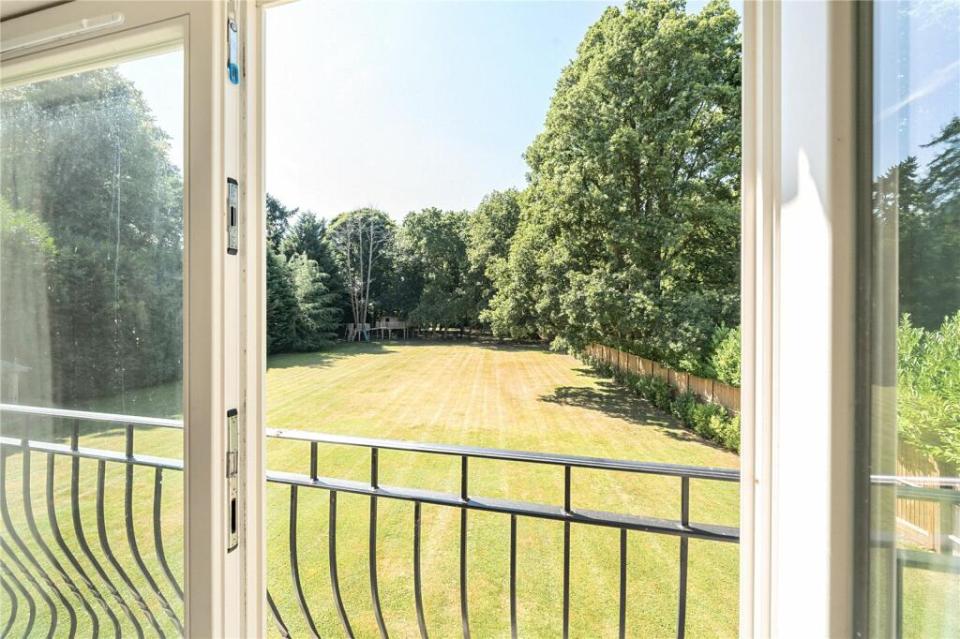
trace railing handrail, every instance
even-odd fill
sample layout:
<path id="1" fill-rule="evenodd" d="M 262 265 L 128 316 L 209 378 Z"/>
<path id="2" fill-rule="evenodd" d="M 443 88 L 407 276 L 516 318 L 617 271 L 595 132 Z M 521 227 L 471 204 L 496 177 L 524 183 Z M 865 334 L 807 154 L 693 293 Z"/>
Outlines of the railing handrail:
<path id="1" fill-rule="evenodd" d="M 65 418 L 112 423 L 183 429 L 183 420 L 117 414 L 61 408 L 32 406 L 16 404 L 0 403 L 0 412 L 7 412 Z"/>
<path id="2" fill-rule="evenodd" d="M 342 445 L 420 453 L 551 465 L 652 474 L 724 481 L 739 481 L 739 471 L 730 469 L 650 462 L 643 462 L 595 457 L 478 447 L 347 436 L 286 429 L 267 429 L 267 437 L 333 445 Z"/>
<path id="3" fill-rule="evenodd" d="M 739 471 L 731 469 L 651 462 L 644 462 L 606 458 L 444 444 L 413 442 L 398 440 L 347 436 L 288 429 L 267 428 L 265 433 L 268 438 L 308 442 L 420 453 L 572 467 L 705 479 L 721 481 L 739 481 Z M 23 413 L 130 425 L 183 428 L 182 420 L 144 417 L 87 411 L 7 404 L 0 404 L 0 412 Z"/>

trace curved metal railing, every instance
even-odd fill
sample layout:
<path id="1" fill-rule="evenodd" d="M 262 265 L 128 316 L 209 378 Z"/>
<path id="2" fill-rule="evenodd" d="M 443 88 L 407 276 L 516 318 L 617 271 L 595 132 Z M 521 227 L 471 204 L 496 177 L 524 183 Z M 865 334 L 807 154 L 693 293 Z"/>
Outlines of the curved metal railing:
<path id="1" fill-rule="evenodd" d="M 302 490 L 327 492 L 329 519 L 326 541 L 333 603 L 344 634 L 354 637 L 354 628 L 343 600 L 337 568 L 338 495 L 342 493 L 369 497 L 368 563 L 370 598 L 379 635 L 389 637 L 380 598 L 377 559 L 378 504 L 383 499 L 410 502 L 413 537 L 411 573 L 418 629 L 423 637 L 428 637 L 422 587 L 422 508 L 424 504 L 459 510 L 459 614 L 464 637 L 470 637 L 470 602 L 468 597 L 467 530 L 470 511 L 496 513 L 509 517 L 509 615 L 512 635 L 517 637 L 517 525 L 520 518 L 563 522 L 562 634 L 567 637 L 570 628 L 571 530 L 572 525 L 619 529 L 619 633 L 625 637 L 627 625 L 627 535 L 634 531 L 679 537 L 678 572 L 677 635 L 683 637 L 686 629 L 688 548 L 690 538 L 735 543 L 740 539 L 737 528 L 690 521 L 691 480 L 738 482 L 739 474 L 735 470 L 540 453 L 340 436 L 292 430 L 268 429 L 268 438 L 304 442 L 310 447 L 309 474 L 267 471 L 266 481 L 289 490 L 289 556 L 292 590 L 284 593 L 284 601 L 294 601 L 311 635 L 320 636 L 300 574 L 301 554 L 298 548 L 299 506 Z M 41 416 L 70 424 L 69 444 L 0 436 L 0 515 L 4 531 L 0 538 L 0 590 L 9 603 L 0 617 L 4 636 L 18 626 L 29 637 L 46 627 L 46 636 L 78 634 L 78 628 L 89 627 L 93 635 L 182 635 L 183 588 L 165 553 L 162 522 L 164 473 L 183 471 L 182 460 L 136 454 L 133 439 L 137 428 L 182 428 L 181 421 L 0 404 L 2 413 Z M 574 508 L 572 473 L 574 468 L 679 478 L 680 511 L 677 520 Z M 483 497 L 470 490 L 470 461 L 477 459 L 552 466 L 563 470 L 563 505 Z M 381 450 L 459 458 L 460 465 L 459 491 L 451 493 L 381 484 Z M 321 445 L 360 447 L 369 451 L 369 481 L 356 481 L 318 474 L 318 450 Z M 134 468 L 153 469 L 152 513 L 153 559 L 145 559 L 137 536 L 145 522 L 135 521 Z M 123 553 L 112 547 L 106 521 L 107 467 L 123 467 Z M 99 422 L 123 429 L 124 452 L 80 447 L 81 422 Z M 56 460 L 69 460 L 72 537 L 68 540 L 58 518 Z M 85 491 L 92 479 L 81 476 L 81 460 L 95 461 L 95 536 L 84 527 L 83 507 L 91 507 Z M 36 524 L 33 457 L 42 457 L 46 463 L 43 529 Z M 271 592 L 266 595 L 275 628 L 284 638 L 292 635 Z M 20 465 L 19 485 L 8 477 L 8 461 L 18 457 Z M 8 506 L 16 501 L 21 506 L 18 526 Z"/>

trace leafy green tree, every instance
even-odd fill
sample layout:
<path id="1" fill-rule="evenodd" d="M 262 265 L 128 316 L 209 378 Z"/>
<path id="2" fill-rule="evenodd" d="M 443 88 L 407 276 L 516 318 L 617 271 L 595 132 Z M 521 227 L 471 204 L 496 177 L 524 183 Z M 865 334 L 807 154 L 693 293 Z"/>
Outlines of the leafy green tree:
<path id="1" fill-rule="evenodd" d="M 341 310 L 337 304 L 337 295 L 329 290 L 325 283 L 327 275 L 321 271 L 316 262 L 304 254 L 297 254 L 290 258 L 286 265 L 294 285 L 296 304 L 291 349 L 298 351 L 315 351 L 330 344 L 336 335 Z"/>
<path id="2" fill-rule="evenodd" d="M 364 208 L 338 215 L 330 224 L 330 238 L 335 250 L 350 303 L 352 322 L 358 325 L 369 323 L 372 302 L 391 279 L 387 276 L 391 270 L 390 258 L 396 231 L 395 225 L 385 213 L 376 209 Z"/>
<path id="3" fill-rule="evenodd" d="M 340 307 L 341 311 L 337 316 L 338 320 L 348 316 L 349 303 L 340 269 L 329 236 L 326 222 L 310 211 L 301 212 L 281 240 L 281 250 L 288 260 L 299 254 L 303 254 L 310 260 L 314 261 L 323 277 L 325 286 L 332 295 L 333 305 Z"/>
<path id="4" fill-rule="evenodd" d="M 440 327 L 464 327 L 474 324 L 476 320 L 476 302 L 471 293 L 476 292 L 468 286 L 468 267 L 466 237 L 468 214 L 462 211 L 445 211 L 435 208 L 430 208 L 408 214 L 403 223 L 400 235 L 400 245 L 405 253 L 415 262 L 422 274 L 423 284 L 418 303 L 411 314 L 411 319 L 421 324 Z"/>
<path id="5" fill-rule="evenodd" d="M 546 241 L 544 226 L 533 221 L 524 219 L 520 223 L 511 243 L 507 259 L 493 261 L 489 273 L 495 292 L 480 316 L 481 321 L 488 323 L 495 335 L 517 339 L 527 339 L 539 336 L 546 336 L 541 320 L 553 299 L 536 296 L 545 285 L 541 277 L 541 249 L 550 246 Z"/>
<path id="6" fill-rule="evenodd" d="M 267 331 L 267 353 L 272 354 L 292 351 L 298 343 L 297 328 L 299 314 L 296 283 L 284 257 L 275 251 L 268 249 L 267 256 L 266 281 L 267 294 L 266 307 Z"/>
<path id="7" fill-rule="evenodd" d="M 739 284 L 740 43 L 738 17 L 725 0 L 714 0 L 697 14 L 686 14 L 682 1 L 628 1 L 624 8 L 611 7 L 587 32 L 574 59 L 562 73 L 548 111 L 545 128 L 526 151 L 531 181 L 522 199 L 523 214 L 505 267 L 497 269 L 497 291 L 486 314 L 497 334 L 561 337 L 575 347 L 600 340 L 697 372 L 708 366 L 712 336 L 717 326 L 738 324 Z"/>
<path id="8" fill-rule="evenodd" d="M 495 191 L 485 196 L 478 207 L 469 217 L 467 228 L 467 245 L 468 279 L 467 286 L 476 306 L 473 313 L 478 315 L 488 307 L 496 291 L 495 279 L 505 266 L 509 253 L 511 243 L 520 219 L 521 211 L 518 192 L 515 188 L 504 191 Z"/>
<path id="9" fill-rule="evenodd" d="M 169 161 L 169 136 L 159 128 L 140 92 L 114 69 L 100 69 L 3 89 L 0 182 L 0 194 L 15 210 L 28 212 L 44 225 L 57 252 L 44 267 L 46 306 L 38 300 L 23 313 L 34 313 L 33 323 L 48 333 L 49 352 L 39 349 L 22 364 L 41 370 L 47 358 L 49 400 L 62 404 L 180 378 L 182 367 L 182 270 L 183 224 L 182 179 L 178 167 Z M 12 272 L 14 256 L 3 255 L 3 269 Z"/>
<path id="10" fill-rule="evenodd" d="M 51 340 L 47 310 L 47 282 L 48 270 L 56 255 L 56 248 L 47 227 L 35 213 L 14 209 L 0 197 L 0 256 L 2 263 L 0 270 L 0 355 L 3 376 L 6 380 L 8 366 L 18 379 L 17 401 L 43 404 L 51 401 L 49 381 L 51 357 Z M 14 401 L 7 393 L 11 391 L 5 384 L 0 387 L 3 401 Z"/>
<path id="11" fill-rule="evenodd" d="M 735 386 L 741 386 L 741 327 L 732 328 L 722 327 L 716 333 L 714 339 L 714 350 L 711 362 L 716 379 Z"/>
<path id="12" fill-rule="evenodd" d="M 960 467 L 960 376 L 960 310 L 944 320 L 938 330 L 930 331 L 912 324 L 910 315 L 903 315 L 898 332 L 898 360 L 897 409 L 899 430 L 903 438 L 938 461 L 942 474 L 953 475 Z"/>
<path id="13" fill-rule="evenodd" d="M 281 244 L 287 233 L 290 227 L 290 219 L 296 217 L 299 211 L 298 208 L 291 209 L 283 205 L 280 200 L 268 193 L 266 196 L 266 205 L 267 239 L 273 250 L 281 250 Z"/>

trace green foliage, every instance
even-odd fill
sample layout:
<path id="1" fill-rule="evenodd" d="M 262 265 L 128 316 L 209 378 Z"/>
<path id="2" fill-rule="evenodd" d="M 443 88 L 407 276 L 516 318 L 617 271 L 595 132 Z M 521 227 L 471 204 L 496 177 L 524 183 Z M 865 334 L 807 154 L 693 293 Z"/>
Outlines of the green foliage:
<path id="1" fill-rule="evenodd" d="M 286 267 L 291 273 L 297 303 L 294 327 L 294 337 L 291 351 L 315 351 L 330 344 L 336 336 L 341 309 L 336 305 L 337 295 L 329 291 L 325 283 L 327 275 L 321 271 L 317 263 L 303 254 L 296 254 L 287 262 Z"/>
<path id="2" fill-rule="evenodd" d="M 960 310 L 946 318 L 938 330 L 930 331 L 912 324 L 910 316 L 904 315 L 898 330 L 898 362 L 897 407 L 898 425 L 901 436 L 920 450 L 926 452 L 941 465 L 941 470 L 953 472 L 960 467 Z"/>
<path id="3" fill-rule="evenodd" d="M 671 414 L 700 436 L 735 452 L 739 452 L 740 440 L 740 415 L 731 415 L 721 406 L 702 402 L 691 392 L 678 393 L 662 378 L 655 376 L 639 375 L 614 369 L 604 362 L 587 358 L 588 363 L 600 375 L 613 377 L 617 382 L 651 403 L 654 407 Z"/>
<path id="4" fill-rule="evenodd" d="M 711 360 L 712 368 L 716 379 L 731 385 L 740 387 L 741 381 L 741 327 L 732 328 L 722 327 L 715 332 L 713 353 Z"/>
<path id="5" fill-rule="evenodd" d="M 495 191 L 485 196 L 477 208 L 469 217 L 467 224 L 467 255 L 470 283 L 474 293 L 477 314 L 488 307 L 496 291 L 496 280 L 505 267 L 514 235 L 521 216 L 520 194 L 515 188 L 504 191 Z"/>
<path id="6" fill-rule="evenodd" d="M 266 282 L 267 294 L 266 314 L 267 324 L 267 353 L 272 354 L 292 351 L 297 341 L 296 330 L 298 311 L 298 304 L 295 281 L 284 257 L 275 251 L 267 250 Z"/>
<path id="7" fill-rule="evenodd" d="M 114 69 L 100 69 L 3 89 L 0 182 L 0 195 L 10 206 L 4 213 L 5 250 L 29 236 L 43 258 L 35 251 L 32 265 L 18 264 L 27 245 L 4 253 L 3 358 L 31 368 L 30 380 L 21 380 L 20 400 L 62 404 L 179 379 L 182 369 L 183 230 L 182 179 L 179 169 L 168 161 L 169 137 L 158 126 L 138 89 Z M 6 303 L 11 295 L 20 297 L 16 312 Z M 10 339 L 13 323 L 21 325 L 17 339 Z M 28 336 L 25 326 L 35 327 Z"/>
<path id="8" fill-rule="evenodd" d="M 445 211 L 435 208 L 430 208 L 408 214 L 404 220 L 399 237 L 399 244 L 409 263 L 415 265 L 421 276 L 422 286 L 417 304 L 410 313 L 410 319 L 423 326 L 455 327 L 461 328 L 474 324 L 477 316 L 476 296 L 478 292 L 469 280 L 466 241 L 468 213 L 461 211 Z"/>
<path id="9" fill-rule="evenodd" d="M 531 182 L 521 197 L 520 220 L 505 264 L 493 263 L 490 274 L 496 290 L 482 316 L 499 336 L 550 338 L 560 335 L 577 348 L 594 341 L 608 343 L 698 373 L 708 364 L 715 326 L 737 324 L 739 301 L 739 208 L 740 40 L 737 15 L 725 1 L 711 2 L 698 14 L 688 14 L 679 1 L 628 2 L 624 8 L 610 8 L 587 32 L 574 59 L 561 75 L 547 115 L 545 129 L 526 150 Z"/>
<path id="10" fill-rule="evenodd" d="M 327 290 L 331 293 L 330 304 L 340 307 L 336 318 L 338 320 L 346 316 L 349 306 L 342 275 L 338 266 L 336 256 L 328 234 L 326 222 L 311 211 L 306 211 L 301 213 L 289 227 L 280 241 L 280 250 L 289 260 L 300 253 L 316 263 Z"/>
<path id="11" fill-rule="evenodd" d="M 960 256 L 960 117 L 954 117 L 933 140 L 924 146 L 936 151 L 923 176 L 919 175 L 919 165 L 916 157 L 909 157 L 880 178 L 875 186 L 875 215 L 882 217 L 896 215 L 899 250 L 898 264 L 901 311 L 910 314 L 913 323 L 926 329 L 936 330 L 944 318 L 960 309 L 960 278 L 954 276 Z"/>
<path id="12" fill-rule="evenodd" d="M 284 213 L 275 217 L 273 229 L 268 228 L 267 261 L 267 347 L 270 354 L 295 351 L 313 351 L 322 349 L 333 341 L 344 313 L 345 297 L 341 277 L 326 230 L 326 224 L 310 212 L 300 213 L 292 225 L 287 223 L 290 214 L 297 213 L 298 209 L 289 209 L 274 197 L 268 195 L 268 208 Z M 272 248 L 274 244 L 279 245 L 282 252 Z M 270 239 L 271 231 L 280 234 Z"/>
<path id="13" fill-rule="evenodd" d="M 283 241 L 290 227 L 290 219 L 296 216 L 300 212 L 298 208 L 291 209 L 286 207 L 276 198 L 268 193 L 266 196 L 266 206 L 265 204 L 267 227 L 267 239 L 269 244 L 273 250 L 280 250 Z"/>

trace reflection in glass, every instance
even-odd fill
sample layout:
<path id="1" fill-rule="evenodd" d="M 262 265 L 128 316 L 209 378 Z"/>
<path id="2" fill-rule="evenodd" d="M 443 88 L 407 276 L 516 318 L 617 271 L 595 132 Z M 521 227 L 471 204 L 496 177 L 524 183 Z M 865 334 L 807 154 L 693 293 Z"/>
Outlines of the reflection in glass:
<path id="1" fill-rule="evenodd" d="M 871 636 L 943 637 L 960 635 L 960 392 L 960 5 L 955 2 L 886 2 L 873 4 L 873 203 L 871 339 L 871 489 L 870 626 Z"/>
<path id="2" fill-rule="evenodd" d="M 182 633 L 183 486 L 182 481 L 183 255 L 183 52 L 173 51 L 87 71 L 5 86 L 0 93 L 2 128 L 0 135 L 0 425 L 0 579 L 5 599 L 0 606 L 0 634 L 12 636 L 109 636 L 178 635 Z M 122 453 L 161 458 L 141 465 L 128 464 Z"/>

